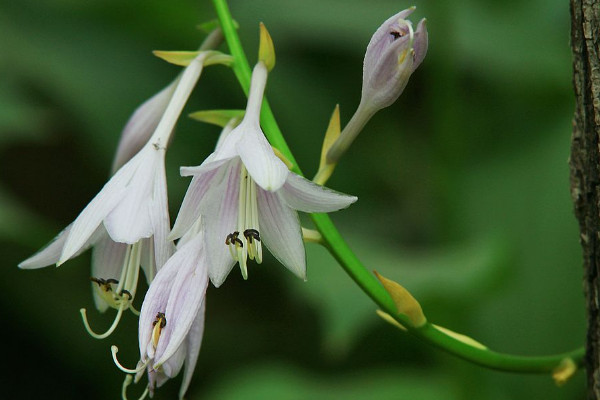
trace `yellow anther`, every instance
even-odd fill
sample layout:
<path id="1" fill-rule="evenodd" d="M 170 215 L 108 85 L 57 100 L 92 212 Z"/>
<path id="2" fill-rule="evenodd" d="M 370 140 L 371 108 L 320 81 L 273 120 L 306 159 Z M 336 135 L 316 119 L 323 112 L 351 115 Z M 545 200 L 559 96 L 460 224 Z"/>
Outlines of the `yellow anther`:
<path id="1" fill-rule="evenodd" d="M 155 320 L 153 323 L 152 338 L 152 342 L 155 349 L 158 345 L 158 341 L 159 341 L 162 330 L 166 325 L 166 321 L 165 314 L 161 312 L 158 312 Z"/>

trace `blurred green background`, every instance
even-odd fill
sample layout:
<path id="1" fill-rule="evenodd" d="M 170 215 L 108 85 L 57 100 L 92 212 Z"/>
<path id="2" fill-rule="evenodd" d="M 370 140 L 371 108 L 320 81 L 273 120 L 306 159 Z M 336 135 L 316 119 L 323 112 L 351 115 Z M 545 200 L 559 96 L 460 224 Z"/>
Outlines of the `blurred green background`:
<path id="1" fill-rule="evenodd" d="M 402 283 L 421 301 L 429 320 L 474 337 L 495 350 L 526 355 L 564 352 L 582 344 L 586 333 L 578 230 L 570 201 L 567 163 L 574 101 L 571 86 L 568 3 L 560 0 L 505 1 L 469 0 L 455 2 L 418 1 L 413 21 L 427 16 L 430 41 L 429 53 L 397 103 L 375 116 L 342 162 L 328 186 L 360 197 L 357 204 L 332 216 L 366 266 Z M 58 269 L 22 271 L 15 266 L 47 242 L 78 214 L 106 181 L 121 128 L 135 107 L 172 80 L 179 69 L 152 56 L 151 49 L 194 50 L 203 38 L 194 25 L 215 17 L 209 1 L 118 0 L 87 2 L 72 0 L 0 0 L 0 249 L 3 264 L 0 291 L 2 314 L 3 362 L 0 369 L 5 394 L 16 392 L 24 399 L 118 398 L 123 375 L 111 364 L 110 344 L 121 347 L 120 360 L 132 367 L 137 360 L 136 318 L 126 315 L 116 334 L 101 342 L 91 338 L 84 331 L 77 309 L 93 307 L 89 283 L 89 252 Z M 300 282 L 271 259 L 251 267 L 249 280 L 244 282 L 236 268 L 221 290 L 209 289 L 205 339 L 188 399 L 519 399 L 580 399 L 585 393 L 582 371 L 564 387 L 556 388 L 549 376 L 526 376 L 485 370 L 447 355 L 392 328 L 375 316 L 375 306 L 349 279 L 323 248 L 308 244 L 309 281 Z M 277 63 L 266 90 L 279 123 L 303 170 L 311 177 L 316 171 L 322 137 L 335 104 L 340 103 L 343 123 L 348 121 L 359 101 L 363 54 L 371 35 L 387 17 L 413 4 L 398 1 L 230 1 L 252 63 L 256 54 L 259 20 L 267 25 L 276 45 Z M 218 129 L 183 118 L 167 159 L 171 210 L 174 217 L 189 181 L 178 176 L 179 165 L 198 165 L 216 144 Z M 246 100 L 229 70 L 221 66 L 207 68 L 185 112 L 213 108 L 243 108 Z M 178 378 L 157 392 L 156 399 L 174 399 L 179 386 Z M 110 323 L 112 316 L 90 312 L 91 324 L 99 330 Z M 142 391 L 141 385 L 130 388 L 130 399 Z"/>

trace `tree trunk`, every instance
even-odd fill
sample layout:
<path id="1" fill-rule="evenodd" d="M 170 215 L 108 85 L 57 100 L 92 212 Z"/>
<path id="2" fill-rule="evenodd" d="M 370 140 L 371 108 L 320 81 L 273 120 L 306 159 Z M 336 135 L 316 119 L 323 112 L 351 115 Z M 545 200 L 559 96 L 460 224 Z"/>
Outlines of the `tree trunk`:
<path id="1" fill-rule="evenodd" d="M 576 106 L 573 124 L 570 164 L 571 192 L 580 229 L 580 242 L 583 248 L 584 266 L 584 286 L 587 308 L 588 327 L 586 345 L 586 363 L 588 386 L 588 399 L 600 400 L 600 279 L 599 275 L 600 261 L 600 154 L 599 144 L 600 124 L 600 61 L 599 57 L 600 9 L 600 0 L 571 0 L 571 44 L 573 55 L 573 82 L 576 99 Z"/>

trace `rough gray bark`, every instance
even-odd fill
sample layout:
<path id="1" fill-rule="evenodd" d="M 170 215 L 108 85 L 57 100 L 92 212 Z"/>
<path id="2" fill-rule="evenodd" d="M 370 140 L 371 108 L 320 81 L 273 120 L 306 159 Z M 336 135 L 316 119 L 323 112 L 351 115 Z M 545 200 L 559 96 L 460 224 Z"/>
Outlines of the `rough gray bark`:
<path id="1" fill-rule="evenodd" d="M 580 242 L 583 248 L 584 266 L 584 287 L 587 305 L 588 327 L 586 346 L 586 364 L 588 383 L 588 399 L 600 400 L 600 308 L 599 304 L 600 284 L 599 268 L 600 268 L 600 152 L 599 144 L 600 124 L 600 66 L 599 51 L 600 21 L 600 0 L 571 0 L 571 44 L 573 55 L 573 82 L 576 99 L 576 106 L 573 127 L 570 163 L 571 193 L 575 208 L 575 212 L 580 228 Z"/>

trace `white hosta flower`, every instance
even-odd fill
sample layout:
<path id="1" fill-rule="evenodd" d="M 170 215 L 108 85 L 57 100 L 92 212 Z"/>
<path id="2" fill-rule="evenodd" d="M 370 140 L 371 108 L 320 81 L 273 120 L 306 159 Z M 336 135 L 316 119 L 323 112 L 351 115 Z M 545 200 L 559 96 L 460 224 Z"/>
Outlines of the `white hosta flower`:
<path id="1" fill-rule="evenodd" d="M 214 285 L 218 287 L 223 283 L 235 263 L 239 262 L 243 276 L 247 279 L 247 257 L 260 263 L 262 259 L 262 244 L 266 245 L 274 256 L 286 267 L 302 279 L 306 278 L 305 253 L 297 211 L 310 212 L 328 212 L 346 208 L 358 198 L 336 192 L 318 185 L 290 171 L 276 155 L 262 132 L 259 122 L 260 109 L 267 77 L 267 69 L 261 61 L 254 68 L 246 113 L 241 123 L 219 142 L 217 149 L 199 167 L 183 167 L 181 173 L 185 176 L 193 176 L 176 221 L 171 236 L 175 238 L 181 237 L 202 215 L 207 234 L 207 248 L 210 259 L 209 276 Z"/>
<path id="2" fill-rule="evenodd" d="M 85 309 L 81 309 L 86 327 L 92 336 L 99 338 L 107 337 L 114 329 L 124 311 L 131 307 L 137 285 L 140 265 L 145 265 L 148 281 L 152 280 L 156 267 L 160 268 L 172 253 L 172 244 L 167 238 L 170 226 L 167 201 L 167 191 L 164 160 L 168 142 L 177 120 L 192 90 L 200 76 L 207 53 L 200 52 L 196 58 L 187 66 L 180 78 L 168 105 L 150 139 L 139 152 L 119 169 L 70 226 L 61 233 L 48 247 L 20 264 L 20 268 L 38 268 L 55 262 L 59 265 L 79 254 L 91 245 L 98 245 L 93 261 L 94 281 L 97 285 L 96 302 L 101 310 L 106 307 L 103 302 L 118 310 L 114 323 L 108 331 L 100 335 L 94 333 L 86 322 Z"/>
<path id="3" fill-rule="evenodd" d="M 204 239 L 201 233 L 196 235 L 182 245 L 157 274 L 146 295 L 142 307 L 139 322 L 139 337 L 140 359 L 136 369 L 128 369 L 121 366 L 116 357 L 117 349 L 114 345 L 112 351 L 115 362 L 120 369 L 127 373 L 136 374 L 136 382 L 140 380 L 146 370 L 149 382 L 147 390 L 152 394 L 155 388 L 161 386 L 167 379 L 177 376 L 185 362 L 184 376 L 179 396 L 183 397 L 189 385 L 198 356 L 204 330 L 205 298 L 208 281 Z"/>

